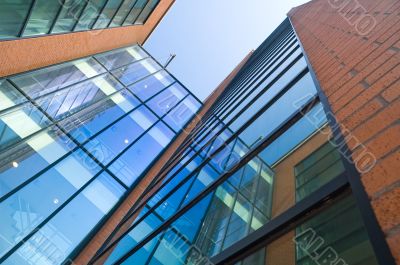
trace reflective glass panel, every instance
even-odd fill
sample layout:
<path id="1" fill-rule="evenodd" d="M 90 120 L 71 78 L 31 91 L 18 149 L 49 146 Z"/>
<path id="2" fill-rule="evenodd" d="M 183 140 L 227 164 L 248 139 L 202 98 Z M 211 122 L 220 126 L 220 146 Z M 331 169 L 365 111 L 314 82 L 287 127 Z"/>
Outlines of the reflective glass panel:
<path id="1" fill-rule="evenodd" d="M 23 36 L 28 36 L 46 34 L 49 32 L 50 28 L 56 17 L 58 11 L 61 7 L 60 1 L 36 0 L 31 14 L 29 20 L 23 33 Z"/>
<path id="2" fill-rule="evenodd" d="M 31 6 L 32 0 L 4 0 L 0 2 L 0 38 L 8 38 L 17 37 L 20 32 L 26 17 L 28 14 L 30 6 Z"/>

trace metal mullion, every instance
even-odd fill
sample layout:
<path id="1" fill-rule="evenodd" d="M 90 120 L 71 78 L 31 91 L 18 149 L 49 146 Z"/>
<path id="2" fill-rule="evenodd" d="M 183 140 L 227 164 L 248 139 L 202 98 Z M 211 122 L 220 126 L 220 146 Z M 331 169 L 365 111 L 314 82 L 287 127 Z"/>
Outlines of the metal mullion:
<path id="1" fill-rule="evenodd" d="M 107 25 L 106 28 L 109 28 L 111 24 L 121 8 L 125 1 L 129 1 L 127 0 L 121 0 L 121 1 L 118 7 L 115 12 L 110 19 L 110 20 Z M 130 1 L 132 0 L 128 0 Z"/>
<path id="2" fill-rule="evenodd" d="M 218 109 L 221 104 L 225 102 L 228 98 L 232 94 L 239 89 L 243 89 L 246 85 L 249 80 L 253 80 L 258 78 L 269 69 L 271 65 L 278 61 L 279 57 L 280 59 L 284 53 L 288 51 L 296 44 L 296 40 L 294 35 L 287 38 L 289 39 L 282 42 L 283 43 L 278 43 L 276 48 L 271 52 L 261 58 L 259 63 L 255 66 L 253 68 L 252 72 L 246 76 L 241 79 L 243 80 L 238 81 L 230 86 L 234 88 L 226 92 L 226 96 L 219 102 L 215 105 L 213 109 Z M 269 68 L 264 68 L 267 67 Z"/>
<path id="3" fill-rule="evenodd" d="M 214 141 L 219 135 L 221 132 L 228 128 L 229 128 L 230 123 L 231 124 L 255 102 L 258 98 L 258 96 L 263 94 L 275 83 L 299 60 L 303 57 L 302 56 L 301 54 L 292 62 L 281 72 L 263 89 L 247 104 L 239 112 L 235 117 L 228 122 L 220 132 L 210 139 L 208 143 L 204 145 L 204 147 L 208 145 L 209 145 L 210 141 Z M 237 103 L 237 105 L 239 105 L 245 100 L 245 96 L 242 100 Z M 299 77 L 298 76 L 302 75 L 302 72 L 300 72 L 297 77 L 293 78 L 295 79 Z M 217 128 L 218 124 L 214 126 L 212 130 L 213 130 Z M 224 117 L 220 119 L 224 119 L 229 113 L 226 113 Z M 197 141 L 200 142 L 205 139 L 205 135 L 201 140 Z M 260 80 L 259 84 L 263 82 L 265 80 Z M 282 89 L 282 91 L 281 92 L 276 95 L 278 95 L 286 89 Z M 273 99 L 277 97 L 275 96 L 270 102 L 273 102 Z M 289 86 L 292 82 L 292 81 L 288 84 Z M 204 150 L 203 149 L 202 147 L 200 151 Z M 256 86 L 254 89 L 258 87 Z M 264 106 L 262 109 L 266 107 Z"/>
<path id="4" fill-rule="evenodd" d="M 245 258 L 264 247 L 280 236 L 292 230 L 302 223 L 310 219 L 333 204 L 333 203 L 350 194 L 349 185 L 345 174 L 342 174 L 333 180 L 320 188 L 305 199 L 297 203 L 278 216 L 266 223 L 260 228 L 234 244 L 220 253 L 211 258 L 212 264 L 220 265 L 225 264 L 232 264 Z"/>
<path id="5" fill-rule="evenodd" d="M 271 106 L 289 89 L 301 78 L 309 71 L 306 69 L 301 72 L 292 80 L 269 102 L 254 115 L 253 115 L 251 119 L 246 122 L 237 132 L 232 135 L 229 139 L 232 139 L 233 136 L 237 135 L 248 126 L 261 114 L 264 112 Z M 233 119 L 226 124 L 217 134 L 210 139 L 208 143 L 203 146 L 198 152 L 199 153 L 200 153 L 205 149 L 203 148 L 207 146 L 211 143 L 224 131 L 229 128 L 229 125 L 235 121 L 244 111 L 253 104 L 253 101 L 257 100 L 257 96 L 251 101 L 239 112 L 238 116 Z M 214 153 L 209 156 L 214 156 L 219 149 L 217 149 Z M 181 169 L 182 170 L 188 163 L 182 166 Z M 277 81 L 280 77 L 279 74 L 276 78 Z M 268 89 L 271 84 L 268 84 L 270 85 L 263 89 Z M 161 175 L 166 176 L 167 173 Z M 203 136 L 203 139 L 199 141 L 201 142 L 204 138 Z M 227 143 L 229 143 L 228 140 Z M 294 61 L 293 64 L 295 63 Z M 192 160 L 188 161 L 189 162 Z"/>
<path id="6" fill-rule="evenodd" d="M 33 98 L 31 99 L 35 101 L 37 100 L 55 93 L 58 92 L 68 89 L 72 87 L 88 81 L 93 80 L 99 77 L 109 75 L 116 79 L 118 79 L 111 74 L 110 71 L 114 71 L 132 64 L 134 64 L 141 61 L 149 58 L 150 57 L 146 57 L 136 61 L 119 67 L 112 70 L 109 70 L 105 69 L 105 72 L 103 72 L 89 78 L 81 80 L 77 82 L 61 88 L 55 91 L 52 91 L 48 93 L 42 95 L 38 97 Z M 26 101 L 15 105 L 11 107 L 0 111 L 0 115 L 1 114 L 7 110 L 9 110 L 22 105 L 28 101 Z M 131 86 L 153 75 L 154 74 L 149 74 L 129 85 L 127 86 Z M 120 83 L 123 87 L 128 87 L 121 83 Z M 11 80 L 8 78 L 5 79 L 10 82 Z M 93 57 L 93 59 L 95 59 L 98 63 L 98 60 Z M 156 73 L 160 71 L 160 70 L 156 72 L 154 73 Z"/>
<path id="7" fill-rule="evenodd" d="M 82 17 L 90 1 L 91 0 L 84 0 L 82 1 L 86 1 L 86 2 L 83 7 L 73 26 L 71 32 L 74 32 Z"/>
<path id="8" fill-rule="evenodd" d="M 81 143 L 78 144 L 74 143 L 76 146 L 64 155 L 62 156 L 51 164 L 47 166 L 43 169 L 27 180 L 19 185 L 10 192 L 0 198 L 0 203 L 33 181 L 50 168 L 74 152 L 82 146 L 86 144 L 108 129 L 127 116 L 144 105 L 140 104 L 140 105 L 136 106 L 128 112 L 122 115 L 117 119 L 110 123 L 102 129 Z M 60 130 L 60 126 L 59 123 L 67 119 L 73 115 L 71 115 L 53 123 L 53 124 L 38 131 L 23 139 L 25 141 L 47 130 L 53 126 L 58 128 L 63 134 L 67 136 L 64 131 Z M 110 96 L 102 99 L 96 102 L 97 103 L 107 100 L 116 93 L 110 95 Z M 74 116 L 85 109 L 83 109 L 78 112 L 73 114 Z M 15 146 L 12 146 L 5 150 L 10 150 Z M 119 90 L 115 93 L 120 92 Z"/>
<path id="9" fill-rule="evenodd" d="M 242 163 L 246 158 L 256 150 L 262 147 L 262 149 L 273 140 L 275 140 L 274 135 L 279 132 L 287 130 L 293 124 L 303 117 L 302 111 L 305 110 L 316 104 L 316 100 L 310 100 L 311 102 L 307 104 L 300 110 L 296 113 L 291 116 L 282 126 L 278 127 L 267 137 L 253 149 L 248 152 L 241 161 L 232 168 L 228 172 L 234 171 L 234 168 L 237 168 L 237 165 Z M 150 209 L 153 210 L 162 204 L 164 200 L 170 196 L 177 190 L 187 182 L 193 175 L 201 170 L 211 159 L 214 156 L 224 149 L 224 145 L 221 145 L 215 152 L 209 156 L 193 171 L 186 177 L 162 199 L 154 206 Z M 259 117 L 258 113 L 265 111 L 264 108 L 267 109 L 279 99 L 283 95 L 287 92 L 283 89 L 280 94 L 275 97 L 275 101 L 269 103 L 262 109 L 258 112 L 247 122 L 234 134 L 224 143 L 229 144 L 233 140 L 243 131 L 256 119 Z M 129 230 L 123 233 L 119 238 L 119 240 L 133 229 L 145 218 L 151 213 L 148 211 L 131 226 Z M 159 187 L 153 194 L 157 193 L 159 191 L 164 187 L 176 176 L 179 171 L 177 171 Z M 145 201 L 140 203 L 133 212 L 131 216 L 133 216 L 141 208 L 148 203 L 149 199 Z M 289 90 L 296 81 L 301 77 L 298 76 L 287 85 L 286 90 Z M 117 239 L 102 252 L 103 253 L 105 252 L 117 243 Z M 192 161 L 195 156 L 194 156 L 186 162 L 182 168 Z M 118 228 L 123 224 L 119 223 Z M 201 150 L 196 153 L 196 155 L 199 154 Z M 98 255 L 93 259 L 97 259 Z M 304 71 L 303 70 L 304 74 L 308 71 Z M 160 182 L 162 179 L 160 177 Z"/>
<path id="10" fill-rule="evenodd" d="M 135 0 L 134 4 L 132 6 L 128 12 L 124 17 L 122 21 L 121 26 L 126 22 L 126 20 L 131 12 L 132 12 L 136 4 L 139 0 Z"/>
<path id="11" fill-rule="evenodd" d="M 250 103 L 254 103 L 254 102 L 258 97 L 260 95 L 264 94 L 267 89 L 270 85 L 271 87 L 271 83 L 275 83 L 279 78 L 289 70 L 291 66 L 299 60 L 301 56 L 299 55 L 297 58 L 297 60 L 295 60 L 285 69 L 273 80 L 268 84 L 266 88 L 259 92 L 259 94 L 254 97 L 250 102 Z M 236 118 L 240 116 L 250 105 L 250 104 L 245 105 L 243 108 L 232 121 L 236 120 Z M 201 130 L 201 134 L 203 134 L 205 130 L 206 130 L 210 127 L 208 126 L 203 126 L 203 129 Z M 204 137 L 199 140 L 196 142 L 201 142 L 208 136 L 202 136 Z M 211 131 L 217 128 L 219 124 L 215 124 Z M 227 116 L 228 116 L 228 113 L 226 113 L 224 117 L 220 118 L 223 119 Z M 242 102 L 245 98 L 243 98 L 241 102 L 240 102 L 236 104 L 241 104 Z M 253 90 L 254 90 L 258 87 L 256 86 Z M 192 135 L 192 139 L 194 137 L 197 137 Z M 230 125 L 233 122 L 229 122 Z"/>
<path id="12" fill-rule="evenodd" d="M 272 73 L 284 63 L 297 49 L 295 49 L 290 53 L 270 72 L 259 82 L 258 81 L 258 85 L 255 85 L 252 90 L 249 91 L 246 89 L 252 86 L 256 83 L 257 79 L 246 85 L 245 87 L 247 86 L 241 93 L 236 95 L 232 100 L 236 99 L 241 96 L 247 94 L 247 95 L 251 95 L 259 86 L 261 84 L 268 78 L 270 77 Z M 239 102 L 234 105 L 236 106 L 240 106 L 240 105 L 246 98 L 247 97 L 243 97 Z M 223 104 L 229 107 L 223 107 L 225 108 L 223 111 L 227 111 L 227 108 L 232 108 L 232 106 L 228 106 L 229 102 L 227 102 Z M 225 114 L 221 119 L 221 120 L 225 119 L 228 116 L 225 112 Z M 199 131 L 203 130 L 206 126 L 206 124 L 204 124 L 203 129 L 202 127 Z M 285 72 L 289 70 L 286 68 L 281 72 Z M 278 57 L 274 63 L 278 61 Z M 267 72 L 267 68 L 263 73 Z M 294 60 L 296 61 L 300 59 L 299 58 Z M 256 96 L 260 96 L 260 93 L 257 95 Z M 214 114 L 218 116 L 218 113 Z M 222 110 L 218 111 L 222 112 Z M 260 77 L 259 75 L 257 78 Z M 199 132 L 194 132 L 197 133 Z"/>
<path id="13" fill-rule="evenodd" d="M 108 245 L 111 240 L 112 242 L 112 240 L 115 235 L 117 230 L 113 230 L 109 237 L 106 240 L 103 245 L 99 250 L 100 252 L 106 246 Z M 133 215 L 131 216 L 130 214 L 132 213 L 132 209 L 130 209 L 120 222 L 120 223 L 124 223 L 129 220 L 129 219 L 133 217 Z M 146 192 L 149 188 L 150 187 L 146 187 L 146 188 L 139 197 L 137 201 L 141 201 L 148 193 Z M 145 205 L 140 209 L 146 208 L 150 208 L 146 205 Z"/>
<path id="14" fill-rule="evenodd" d="M 153 13 L 160 3 L 160 0 L 158 0 L 157 4 L 156 4 L 152 10 L 150 12 L 146 18 L 143 22 L 143 26 L 144 25 Z"/>
<path id="15" fill-rule="evenodd" d="M 268 54 L 264 55 L 260 58 L 258 64 L 257 62 L 251 71 L 251 72 L 230 86 L 234 88 L 228 91 L 227 90 L 228 96 L 233 93 L 238 88 L 239 88 L 243 87 L 245 83 L 252 79 L 256 79 L 258 74 L 259 76 L 261 71 L 262 72 L 269 69 L 265 69 L 265 67 L 272 64 L 271 62 L 275 62 L 277 58 L 281 57 L 283 53 L 290 49 L 296 42 L 295 40 L 295 36 L 289 36 L 287 40 L 283 40 L 281 43 L 277 43 L 277 45 L 274 49 L 274 50 L 269 52 Z M 217 107 L 219 106 L 214 106 Z"/>
<path id="16" fill-rule="evenodd" d="M 83 146 L 67 131 L 61 126 L 60 126 L 58 121 L 54 119 L 46 112 L 35 102 L 34 103 L 33 99 L 22 90 L 17 87 L 15 83 L 11 80 L 9 80 L 10 84 L 12 85 L 26 98 L 45 116 L 47 117 L 47 119 L 63 133 L 76 145 L 83 151 L 89 157 L 101 168 L 108 172 L 109 173 L 110 171 L 105 167 L 103 165 L 96 157 Z M 123 182 L 118 179 L 118 183 L 122 185 L 123 187 L 127 187 L 126 186 Z"/>
<path id="17" fill-rule="evenodd" d="M 174 108 L 171 108 L 170 110 L 163 115 L 153 124 L 141 134 L 133 141 L 128 146 L 127 144 L 126 148 L 117 155 L 109 162 L 106 165 L 105 163 L 105 168 L 107 168 L 110 166 L 117 160 L 129 149 L 134 145 L 145 135 L 158 124 L 161 122 L 162 123 L 166 125 L 166 124 L 162 119 L 170 113 Z M 181 102 L 186 98 L 184 98 L 179 102 Z M 149 108 L 143 104 L 148 110 Z M 157 115 L 156 117 L 158 117 Z"/>
<path id="18" fill-rule="evenodd" d="M 66 1 L 69 1 L 67 0 L 59 0 L 60 6 L 54 19 L 53 22 L 50 27 L 48 31 L 47 30 L 47 34 L 51 34 L 57 22 L 64 7 Z"/>
<path id="19" fill-rule="evenodd" d="M 251 82 L 240 88 L 241 93 L 235 93 L 240 89 L 236 89 L 232 92 L 234 97 L 228 99 L 234 100 L 247 93 L 247 95 L 251 95 L 259 85 L 270 77 L 280 67 L 296 52 L 299 47 L 294 41 L 293 44 L 287 47 L 287 49 L 282 52 L 281 56 L 277 57 L 272 61 L 269 62 L 267 68 L 263 68 Z M 227 111 L 229 108 L 227 99 L 226 101 L 221 103 L 218 108 L 222 107 L 216 111 L 216 115 L 218 115 L 225 111 Z M 249 90 L 265 73 L 265 75 L 258 84 L 253 89 Z M 284 57 L 282 57 L 286 52 L 290 53 Z M 270 69 L 274 64 L 278 64 L 274 68 Z"/>
<path id="20" fill-rule="evenodd" d="M 46 218 L 39 224 L 27 235 L 22 239 L 13 247 L 5 254 L 0 258 L 0 263 L 3 263 L 5 261 L 24 244 L 43 227 L 54 217 L 60 212 L 74 199 L 79 195 L 81 194 L 83 190 L 87 187 L 102 174 L 106 170 L 102 169 L 97 173 L 87 182 L 67 199 L 60 207 L 56 209 Z"/>
<path id="21" fill-rule="evenodd" d="M 316 164 L 321 161 L 329 155 L 338 150 L 334 147 L 334 148 L 322 156 L 312 164 L 304 168 L 304 169 L 297 173 L 297 175 L 301 175 L 302 174 L 306 171 L 311 168 Z M 315 150 L 318 151 L 318 149 L 323 147 L 323 145 L 321 146 L 317 149 Z M 307 158 L 308 157 L 304 158 L 304 160 L 307 159 Z M 295 168 L 297 165 L 299 164 L 295 165 Z"/>
<path id="22" fill-rule="evenodd" d="M 234 94 L 236 91 L 246 89 L 247 83 L 251 80 L 257 79 L 270 70 L 271 66 L 279 61 L 285 53 L 289 51 L 295 47 L 296 41 L 294 35 L 293 38 L 288 40 L 288 42 L 284 42 L 281 47 L 279 47 L 271 54 L 262 58 L 261 65 L 256 68 L 254 73 L 251 74 L 238 84 L 232 89 L 228 91 L 226 97 L 216 104 L 215 109 L 219 108 L 223 104 L 229 99 L 230 95 Z"/>
<path id="23" fill-rule="evenodd" d="M 303 188 L 303 187 L 311 182 L 320 176 L 320 174 L 324 173 L 326 171 L 336 164 L 339 161 L 341 161 L 341 158 L 338 158 L 338 159 L 330 163 L 324 168 L 313 175 L 303 183 L 300 185 L 295 185 L 295 189 L 297 190 Z M 296 182 L 295 184 L 297 184 Z"/>
<path id="24" fill-rule="evenodd" d="M 89 30 L 93 30 L 94 28 L 94 27 L 98 21 L 110 0 L 106 0 L 104 4 L 101 9 L 100 8 L 97 16 L 94 20 L 94 21 Z"/>
<path id="25" fill-rule="evenodd" d="M 229 171 L 223 174 L 216 180 L 207 187 L 197 196 L 166 221 L 162 225 L 156 229 L 142 240 L 115 263 L 115 264 L 119 264 L 128 258 L 135 253 L 142 247 L 164 230 L 167 227 L 177 220 L 204 198 L 222 184 L 232 175 L 238 170 L 245 165 L 256 156 L 267 146 L 280 135 L 281 128 L 276 128 L 272 134 L 272 136 L 265 139 L 258 145 L 243 157 L 243 159 L 229 170 Z M 290 121 L 286 123 L 283 127 L 290 127 L 293 123 L 297 121 L 303 117 L 301 109 Z M 127 231 L 129 232 L 132 231 L 134 227 Z M 310 103 L 315 105 L 315 102 Z M 306 106 L 305 110 L 306 109 L 310 106 Z M 149 210 L 146 214 L 151 212 Z M 285 130 L 286 128 L 282 129 Z"/>
<path id="26" fill-rule="evenodd" d="M 162 93 L 163 92 L 168 90 L 166 89 L 168 89 L 175 84 L 177 84 L 176 80 L 174 81 L 168 85 L 163 88 L 159 91 L 150 97 L 143 101 L 143 103 L 146 103 L 153 99 Z M 190 93 L 186 95 L 185 94 L 185 98 L 187 95 L 190 95 Z M 130 92 L 133 93 L 135 92 Z"/>
<path id="27" fill-rule="evenodd" d="M 111 72 L 109 72 L 121 85 L 127 88 L 127 91 L 140 101 L 143 104 L 147 106 L 142 99 L 141 99 L 134 94 L 128 87 L 133 85 L 134 84 L 138 83 L 138 82 L 143 80 L 158 73 L 159 72 L 163 71 L 163 69 L 159 69 L 159 70 L 146 76 L 141 79 L 138 80 L 133 83 L 126 86 L 122 83 L 122 81 L 118 78 Z M 174 130 L 169 124 L 165 123 L 164 124 L 175 134 L 175 132 Z M 155 117 L 159 117 L 158 116 L 155 112 L 155 111 L 150 108 L 148 108 L 153 115 L 155 115 Z M 102 64 L 95 58 L 96 61 L 104 67 L 103 64 Z M 163 89 L 167 89 L 169 87 L 167 87 Z M 175 108 L 170 108 L 173 109 Z"/>
<path id="28" fill-rule="evenodd" d="M 136 25 L 135 24 L 137 20 L 143 12 L 147 6 L 148 4 L 149 6 L 150 0 L 147 0 L 146 4 L 144 6 L 138 14 L 134 19 L 132 25 Z"/>
<path id="29" fill-rule="evenodd" d="M 18 37 L 22 37 L 25 30 L 29 22 L 31 16 L 33 12 L 33 10 L 37 2 L 36 0 L 32 0 L 31 4 L 29 8 L 29 10 L 22 27 L 21 28 L 18 34 Z"/>
<path id="30" fill-rule="evenodd" d="M 153 250 L 150 254 L 149 257 L 145 263 L 145 265 L 149 265 L 149 264 L 158 248 L 160 245 L 165 233 L 162 233 L 164 234 L 160 236 L 160 239 L 157 243 Z M 186 197 L 194 184 L 194 182 L 197 180 L 194 177 L 192 182 L 189 186 L 187 190 L 183 196 L 182 194 L 182 198 L 180 202 L 177 207 L 177 209 L 181 208 L 181 207 L 184 202 Z M 160 216 L 159 219 L 163 222 L 165 221 L 164 217 L 163 217 L 154 211 L 153 213 L 154 215 L 158 215 Z M 186 239 L 187 238 L 183 235 L 182 237 Z M 178 230 L 179 234 L 181 234 Z M 184 241 L 188 241 L 190 240 L 186 240 Z M 190 242 L 188 243 L 193 243 L 191 242 Z"/>
<path id="31" fill-rule="evenodd" d="M 279 41 L 277 45 L 275 45 L 274 51 L 278 50 L 278 52 L 281 51 L 288 45 L 288 47 L 285 52 L 290 49 L 291 46 L 295 44 L 296 43 L 292 41 L 295 40 L 295 36 L 292 31 L 289 31 L 285 33 L 284 40 Z M 263 64 L 264 66 L 270 62 L 273 57 L 269 58 L 271 57 L 269 55 L 272 53 L 268 53 L 267 56 L 263 56 L 262 60 L 266 61 L 264 63 L 262 62 L 256 64 L 258 65 Z M 210 108 L 210 110 L 208 110 L 206 115 L 208 115 L 214 108 Z M 235 83 L 233 83 L 229 85 L 232 86 L 237 84 Z M 254 73 L 249 76 L 254 77 Z M 195 131 L 198 128 L 200 127 L 196 126 Z M 294 43 L 290 44 L 290 41 Z M 186 144 L 186 143 L 187 142 L 183 143 Z M 252 67 L 255 68 L 257 67 Z"/>
<path id="32" fill-rule="evenodd" d="M 183 88 L 189 93 L 191 94 L 193 98 L 197 100 L 198 103 L 202 106 L 203 106 L 203 102 L 195 95 L 183 84 L 171 73 L 162 65 L 142 46 L 139 44 L 137 44 L 141 49 L 144 52 L 152 59 L 153 59 L 154 62 L 171 77 Z"/>

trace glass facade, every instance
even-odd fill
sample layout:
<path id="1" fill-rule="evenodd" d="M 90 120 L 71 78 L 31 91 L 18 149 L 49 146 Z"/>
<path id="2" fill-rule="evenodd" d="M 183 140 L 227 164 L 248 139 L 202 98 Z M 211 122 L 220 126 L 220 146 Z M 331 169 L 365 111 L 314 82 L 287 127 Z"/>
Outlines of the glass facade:
<path id="1" fill-rule="evenodd" d="M 85 1 L 79 0 L 2 0 L 0 3 L 0 39 L 9 39 L 23 37 L 37 36 L 46 34 L 63 33 L 115 27 L 131 25 L 139 25 L 144 24 L 158 4 L 160 0 L 89 0 Z"/>
<path id="2" fill-rule="evenodd" d="M 0 82 L 0 264 L 62 264 L 89 235 L 101 221 L 105 220 L 125 195 L 131 190 L 177 135 L 198 111 L 202 104 L 181 84 L 155 61 L 139 46 L 132 46 L 4 78 Z"/>
<path id="3" fill-rule="evenodd" d="M 348 178 L 348 173 L 344 167 L 342 154 L 332 140 L 331 130 L 315 84 L 300 46 L 287 19 L 253 54 L 222 94 L 198 123 L 185 141 L 145 192 L 152 196 L 139 199 L 91 261 L 92 264 L 141 264 L 145 265 L 212 264 L 219 255 L 230 251 L 241 242 L 258 234 L 291 213 L 291 209 L 302 207 L 327 189 Z M 357 255 L 359 250 L 364 250 L 363 257 L 347 259 L 350 264 L 363 264 L 362 260 L 368 259 L 374 265 L 374 254 L 361 217 L 353 199 L 345 199 L 320 216 L 304 223 L 296 230 L 299 234 L 311 225 L 346 257 Z M 236 264 L 240 265 L 273 264 L 314 264 L 300 251 L 292 247 L 292 254 L 287 253 L 293 260 L 289 263 L 268 262 L 269 252 L 262 250 Z M 350 219 L 353 227 L 334 230 L 330 228 L 344 223 Z M 234 264 L 226 261 L 216 264 Z"/>

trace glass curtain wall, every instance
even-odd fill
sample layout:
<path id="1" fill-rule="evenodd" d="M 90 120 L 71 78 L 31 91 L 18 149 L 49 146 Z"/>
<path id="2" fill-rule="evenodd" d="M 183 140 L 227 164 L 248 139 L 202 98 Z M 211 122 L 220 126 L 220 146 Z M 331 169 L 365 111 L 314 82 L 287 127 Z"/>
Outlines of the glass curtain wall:
<path id="1" fill-rule="evenodd" d="M 160 0 L 54 0 L 50 1 L 46 0 L 2 0 L 0 3 L 0 39 L 11 39 L 21 37 L 39 36 L 40 35 L 81 31 L 133 25 L 139 25 L 144 24 L 158 4 Z"/>
<path id="2" fill-rule="evenodd" d="M 287 19 L 255 52 L 216 102 L 201 120 L 146 192 L 153 195 L 138 201 L 91 261 L 95 264 L 123 264 L 167 265 L 184 264 L 209 264 L 211 259 L 262 227 L 268 226 L 269 222 L 291 207 L 299 204 L 335 179 L 344 177 L 345 172 L 336 146 L 331 144 L 327 118 L 319 99 L 317 91 L 299 44 Z M 256 260 L 264 261 L 266 253 L 262 253 L 254 259 L 250 258 L 242 264 L 255 264 Z M 282 199 L 282 191 L 286 191 L 288 195 Z"/>
<path id="3" fill-rule="evenodd" d="M 5 78 L 0 81 L 0 264 L 62 264 L 76 248 L 112 211 L 129 190 L 133 189 L 141 178 L 202 105 L 187 89 L 157 63 L 140 46 L 132 46 Z"/>

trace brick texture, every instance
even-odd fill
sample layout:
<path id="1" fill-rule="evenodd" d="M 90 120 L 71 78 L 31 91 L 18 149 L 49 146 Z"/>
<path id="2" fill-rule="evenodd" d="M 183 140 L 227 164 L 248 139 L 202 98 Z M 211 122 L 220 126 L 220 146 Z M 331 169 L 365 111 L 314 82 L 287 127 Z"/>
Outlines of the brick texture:
<path id="1" fill-rule="evenodd" d="M 354 162 L 361 153 L 360 144 L 376 158 L 376 164 L 368 172 L 360 171 L 361 180 L 369 196 L 378 221 L 386 236 L 388 244 L 397 263 L 400 264 L 400 209 L 400 138 L 400 97 L 400 0 L 315 0 L 291 10 L 289 16 L 316 74 L 322 89 L 327 97 L 333 112 L 342 129 L 347 131 L 358 140 L 358 144 L 349 144 Z"/>
<path id="2" fill-rule="evenodd" d="M 0 41 L 0 77 L 27 71 L 79 58 L 138 43 L 143 44 L 174 2 L 176 0 L 161 0 L 158 5 L 144 25 L 137 25 L 97 30 L 80 32 L 61 34 L 19 39 L 7 41 Z"/>

